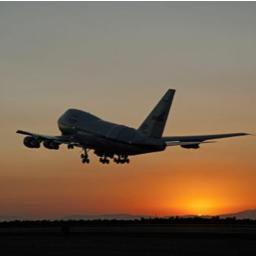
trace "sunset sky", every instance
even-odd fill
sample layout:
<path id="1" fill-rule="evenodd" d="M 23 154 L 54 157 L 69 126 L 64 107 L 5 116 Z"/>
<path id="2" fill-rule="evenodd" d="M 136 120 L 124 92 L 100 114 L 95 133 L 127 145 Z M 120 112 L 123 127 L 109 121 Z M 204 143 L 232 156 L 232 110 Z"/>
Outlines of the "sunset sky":
<path id="1" fill-rule="evenodd" d="M 34 3 L 0 2 L 0 80 L 1 151 L 0 162 L 0 218 L 14 216 L 30 218 L 56 218 L 77 214 L 108 214 L 113 213 L 146 214 L 155 216 L 185 214 L 218 214 L 256 208 L 256 137 L 252 136 L 221 140 L 217 143 L 202 145 L 199 150 L 188 150 L 177 147 L 168 148 L 165 152 L 132 157 L 130 165 L 101 165 L 96 156 L 91 154 L 91 165 L 82 165 L 80 161 L 80 149 L 69 151 L 64 145 L 58 152 L 45 149 L 33 150 L 23 147 L 23 137 L 14 132 L 19 129 L 45 134 L 59 135 L 56 120 L 68 108 L 72 107 L 88 111 L 104 119 L 134 127 L 138 126 L 169 87 L 177 90 L 164 135 L 189 135 L 234 132 L 256 133 L 256 2 L 218 2 L 200 3 L 180 2 L 144 3 L 140 2 L 108 3 L 85 2 L 69 3 Z"/>

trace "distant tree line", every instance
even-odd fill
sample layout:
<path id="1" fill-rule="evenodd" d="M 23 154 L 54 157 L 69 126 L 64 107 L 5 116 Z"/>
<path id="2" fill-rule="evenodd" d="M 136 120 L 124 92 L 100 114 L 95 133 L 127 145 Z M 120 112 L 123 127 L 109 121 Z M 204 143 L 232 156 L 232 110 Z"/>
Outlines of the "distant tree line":
<path id="1" fill-rule="evenodd" d="M 0 223 L 0 228 L 15 227 L 33 227 L 37 228 L 50 227 L 61 227 L 65 229 L 67 227 L 75 227 L 98 226 L 116 226 L 153 225 L 164 225 L 187 224 L 202 224 L 206 225 L 215 224 L 229 224 L 236 225 L 234 224 L 246 225 L 244 224 L 256 225 L 256 220 L 250 219 L 236 219 L 235 217 L 223 218 L 217 217 L 179 217 L 157 218 L 143 218 L 131 220 L 104 219 L 86 220 L 24 220 L 2 221 Z"/>

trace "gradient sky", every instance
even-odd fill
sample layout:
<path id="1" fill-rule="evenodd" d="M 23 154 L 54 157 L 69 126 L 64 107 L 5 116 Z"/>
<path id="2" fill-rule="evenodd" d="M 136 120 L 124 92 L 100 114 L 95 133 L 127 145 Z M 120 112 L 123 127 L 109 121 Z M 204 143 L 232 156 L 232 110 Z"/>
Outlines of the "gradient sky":
<path id="1" fill-rule="evenodd" d="M 69 107 L 83 109 L 111 121 L 137 127 L 169 87 L 177 90 L 164 135 L 187 135 L 230 132 L 256 132 L 256 14 L 256 2 L 219 2 L 205 3 L 177 2 L 147 3 L 137 2 L 87 3 L 34 3 L 0 2 L 0 113 L 1 117 L 0 204 L 0 216 L 18 216 L 40 218 L 54 218 L 76 214 L 122 213 L 160 215 L 185 214 L 216 214 L 256 208 L 256 137 L 245 137 L 222 140 L 215 144 L 203 145 L 200 150 L 186 150 L 179 147 L 168 148 L 165 152 L 132 157 L 129 165 L 102 165 L 91 153 L 92 165 L 81 165 L 79 149 L 69 151 L 64 147 L 59 151 L 50 151 L 45 149 L 31 150 L 23 146 L 21 136 L 14 133 L 18 128 L 45 134 L 59 134 L 56 119 Z"/>

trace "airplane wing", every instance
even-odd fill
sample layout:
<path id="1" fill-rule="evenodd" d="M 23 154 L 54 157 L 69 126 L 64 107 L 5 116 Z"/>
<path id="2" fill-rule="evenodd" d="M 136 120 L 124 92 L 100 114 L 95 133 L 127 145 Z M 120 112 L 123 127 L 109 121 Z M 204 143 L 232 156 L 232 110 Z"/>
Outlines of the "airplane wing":
<path id="1" fill-rule="evenodd" d="M 205 135 L 185 136 L 172 136 L 162 137 L 167 146 L 180 146 L 186 148 L 199 148 L 199 144 L 204 143 L 211 143 L 212 141 L 207 142 L 209 141 L 207 140 L 218 139 L 233 137 L 240 136 L 251 135 L 247 133 L 229 133 L 227 134 L 219 134 Z"/>
<path id="2" fill-rule="evenodd" d="M 27 135 L 39 140 L 44 141 L 52 141 L 59 144 L 66 144 L 80 147 L 80 144 L 75 141 L 73 136 L 64 136 L 66 135 L 59 136 L 55 136 L 43 135 L 29 132 L 21 130 L 17 130 L 16 133 L 24 135 Z"/>

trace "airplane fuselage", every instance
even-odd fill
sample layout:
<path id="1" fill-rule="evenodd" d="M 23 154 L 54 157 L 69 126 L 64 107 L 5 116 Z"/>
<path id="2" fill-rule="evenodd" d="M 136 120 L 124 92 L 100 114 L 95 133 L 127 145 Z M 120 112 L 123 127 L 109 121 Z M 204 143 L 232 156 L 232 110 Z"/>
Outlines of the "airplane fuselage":
<path id="1" fill-rule="evenodd" d="M 90 148 L 95 150 L 98 155 L 109 154 L 133 155 L 147 153 L 151 152 L 162 151 L 166 148 L 166 144 L 162 139 L 149 137 L 135 129 L 127 126 L 111 123 L 103 120 L 87 112 L 75 109 L 69 109 L 58 119 L 58 126 L 63 135 L 71 135 L 85 148 Z"/>

